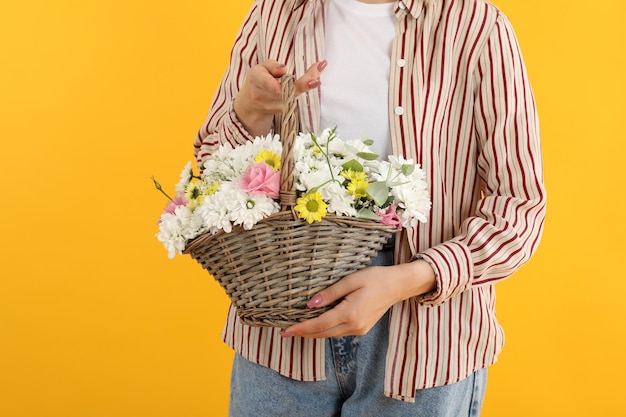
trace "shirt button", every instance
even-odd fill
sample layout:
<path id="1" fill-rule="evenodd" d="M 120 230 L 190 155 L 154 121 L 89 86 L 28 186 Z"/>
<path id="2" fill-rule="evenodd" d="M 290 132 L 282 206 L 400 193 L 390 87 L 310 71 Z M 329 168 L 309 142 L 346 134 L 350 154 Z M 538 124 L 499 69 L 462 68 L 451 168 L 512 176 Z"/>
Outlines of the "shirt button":
<path id="1" fill-rule="evenodd" d="M 406 6 L 401 0 L 398 5 L 400 9 L 405 9 L 406 7 Z"/>
<path id="2" fill-rule="evenodd" d="M 407 62 L 403 59 L 398 59 L 397 62 L 397 66 L 400 67 L 404 67 L 406 63 Z"/>
<path id="3" fill-rule="evenodd" d="M 399 116 L 403 115 L 404 114 L 404 110 L 403 107 L 399 106 L 395 108 L 395 114 Z"/>

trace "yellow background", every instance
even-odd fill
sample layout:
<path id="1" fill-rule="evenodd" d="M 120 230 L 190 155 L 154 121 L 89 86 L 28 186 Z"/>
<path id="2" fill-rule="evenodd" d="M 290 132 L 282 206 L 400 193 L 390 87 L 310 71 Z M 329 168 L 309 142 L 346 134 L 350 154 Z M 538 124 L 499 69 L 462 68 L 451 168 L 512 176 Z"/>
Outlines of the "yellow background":
<path id="1" fill-rule="evenodd" d="M 184 163 L 192 158 L 191 143 L 227 62 L 231 42 L 252 0 L 220 2 L 213 0 L 73 0 L 5 0 L 0 10 L 0 242 L 0 417 L 96 417 L 222 416 L 226 414 L 231 352 L 218 340 L 227 302 L 221 288 L 187 256 L 170 260 L 154 236 L 165 199 L 153 189 L 149 177 L 154 174 L 171 190 Z M 625 8 L 622 0 L 590 2 L 579 0 L 496 0 L 496 4 L 511 18 L 522 46 L 541 114 L 546 181 L 549 192 L 549 213 L 542 245 L 533 260 L 511 279 L 499 285 L 498 313 L 507 333 L 507 344 L 498 364 L 492 368 L 483 416 L 626 416 L 623 377 L 626 373 L 626 311 L 624 159 L 626 149 L 624 127 L 626 87 L 624 82 Z"/>

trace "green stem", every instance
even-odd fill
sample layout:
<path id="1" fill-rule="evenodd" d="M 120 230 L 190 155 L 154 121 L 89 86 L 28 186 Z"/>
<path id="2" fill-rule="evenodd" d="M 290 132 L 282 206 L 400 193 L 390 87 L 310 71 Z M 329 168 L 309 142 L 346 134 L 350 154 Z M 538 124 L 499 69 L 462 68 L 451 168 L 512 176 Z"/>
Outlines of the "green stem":
<path id="1" fill-rule="evenodd" d="M 327 184 L 333 182 L 337 182 L 338 184 L 342 184 L 336 179 L 332 178 L 319 185 L 312 188 L 307 194 L 316 192 Z"/>
<path id="2" fill-rule="evenodd" d="M 325 158 L 329 169 L 332 181 L 335 181 L 334 173 L 333 172 L 331 163 L 328 155 L 329 151 L 329 142 L 333 139 L 335 135 L 336 127 L 330 131 L 328 139 L 326 143 L 326 151 L 324 151 L 319 143 L 318 144 L 317 138 L 314 134 L 311 135 L 314 143 L 318 148 Z"/>
<path id="3" fill-rule="evenodd" d="M 156 189 L 162 193 L 169 201 L 170 201 L 174 200 L 163 190 L 161 185 L 156 180 L 153 175 L 151 178 L 154 184 Z"/>

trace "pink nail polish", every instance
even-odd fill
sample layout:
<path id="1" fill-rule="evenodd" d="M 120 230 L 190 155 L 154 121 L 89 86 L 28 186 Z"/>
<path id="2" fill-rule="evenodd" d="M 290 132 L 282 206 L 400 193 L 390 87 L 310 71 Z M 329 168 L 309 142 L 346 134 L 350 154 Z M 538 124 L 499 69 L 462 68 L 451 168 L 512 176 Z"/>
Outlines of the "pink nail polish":
<path id="1" fill-rule="evenodd" d="M 310 308 L 314 308 L 318 306 L 322 303 L 323 300 L 321 296 L 319 295 L 317 295 L 315 296 L 307 302 L 307 307 Z"/>
<path id="2" fill-rule="evenodd" d="M 326 60 L 323 61 L 319 63 L 317 68 L 320 72 L 324 70 L 328 64 Z"/>
<path id="3" fill-rule="evenodd" d="M 283 337 L 293 337 L 294 335 L 294 333 L 290 331 L 281 330 L 280 335 Z"/>
<path id="4" fill-rule="evenodd" d="M 309 80 L 311 81 L 307 82 L 307 86 L 310 88 L 314 88 L 319 86 L 320 84 L 319 78 L 314 80 Z"/>

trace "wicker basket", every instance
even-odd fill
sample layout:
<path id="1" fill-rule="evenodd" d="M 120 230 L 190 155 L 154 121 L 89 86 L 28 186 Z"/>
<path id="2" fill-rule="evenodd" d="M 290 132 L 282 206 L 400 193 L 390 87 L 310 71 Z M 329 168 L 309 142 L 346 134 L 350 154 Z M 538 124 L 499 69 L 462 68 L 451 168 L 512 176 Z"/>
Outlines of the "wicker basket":
<path id="1" fill-rule="evenodd" d="M 229 233 L 219 232 L 214 235 L 206 232 L 189 243 L 184 252 L 189 254 L 198 262 L 220 283 L 235 306 L 243 323 L 253 326 L 282 327 L 317 316 L 332 307 L 308 309 L 306 303 L 315 294 L 346 275 L 369 265 L 371 260 L 397 230 L 377 222 L 344 216 L 327 215 L 322 221 L 310 224 L 298 218 L 294 210 L 296 196 L 295 189 L 294 161 L 292 150 L 299 127 L 293 85 L 293 77 L 287 75 L 283 80 L 283 96 L 285 100 L 285 110 L 279 123 L 281 140 L 283 144 L 280 193 L 281 211 L 261 221 L 249 231 L 237 226 Z"/>

